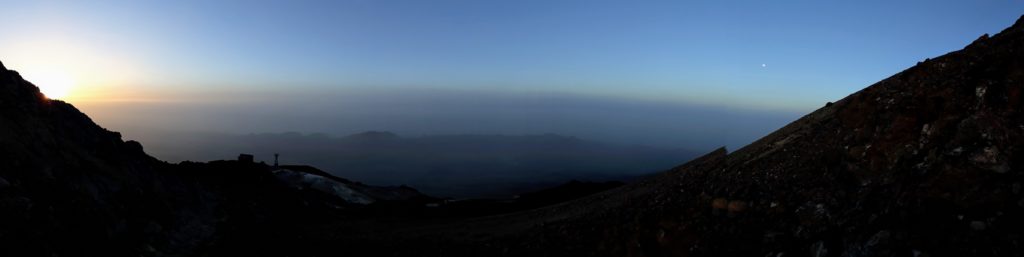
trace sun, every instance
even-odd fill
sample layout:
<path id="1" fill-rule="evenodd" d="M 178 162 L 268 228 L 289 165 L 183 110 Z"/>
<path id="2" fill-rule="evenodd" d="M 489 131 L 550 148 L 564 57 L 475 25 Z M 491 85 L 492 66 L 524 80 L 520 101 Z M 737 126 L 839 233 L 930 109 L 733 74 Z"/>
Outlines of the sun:
<path id="1" fill-rule="evenodd" d="M 25 74 L 25 78 L 35 84 L 46 97 L 50 99 L 55 99 L 66 100 L 70 95 L 75 83 L 74 79 L 69 75 L 67 73 L 55 71 L 49 71 L 45 72 L 41 72 L 33 74 Z"/>

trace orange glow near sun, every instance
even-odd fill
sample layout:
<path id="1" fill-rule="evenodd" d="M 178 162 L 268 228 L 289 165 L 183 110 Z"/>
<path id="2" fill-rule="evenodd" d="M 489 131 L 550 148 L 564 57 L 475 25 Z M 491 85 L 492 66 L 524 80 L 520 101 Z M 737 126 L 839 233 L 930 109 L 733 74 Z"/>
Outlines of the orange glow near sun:
<path id="1" fill-rule="evenodd" d="M 4 52 L 3 63 L 9 69 L 18 71 L 24 79 L 36 85 L 47 98 L 60 100 L 72 103 L 87 101 L 105 101 L 111 99 L 125 98 L 122 92 L 128 91 L 136 85 L 143 84 L 142 65 L 120 51 L 111 50 L 102 45 L 90 44 L 88 37 L 69 38 L 58 36 L 38 35 L 30 39 L 11 41 L 0 40 L 0 52 Z"/>

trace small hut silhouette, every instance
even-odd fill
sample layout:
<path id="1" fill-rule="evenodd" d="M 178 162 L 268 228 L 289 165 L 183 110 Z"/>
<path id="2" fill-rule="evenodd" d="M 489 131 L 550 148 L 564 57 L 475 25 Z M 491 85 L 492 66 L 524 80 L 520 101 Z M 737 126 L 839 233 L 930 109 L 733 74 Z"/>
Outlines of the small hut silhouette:
<path id="1" fill-rule="evenodd" d="M 253 163 L 254 161 L 254 156 L 250 154 L 240 154 L 238 157 L 238 161 L 244 163 Z"/>

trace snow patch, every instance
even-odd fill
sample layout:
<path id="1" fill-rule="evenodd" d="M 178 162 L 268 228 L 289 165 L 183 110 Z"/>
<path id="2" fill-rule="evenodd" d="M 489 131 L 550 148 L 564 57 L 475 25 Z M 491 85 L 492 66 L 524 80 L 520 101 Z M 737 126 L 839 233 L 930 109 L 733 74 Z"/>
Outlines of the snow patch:
<path id="1" fill-rule="evenodd" d="M 359 204 L 369 204 L 374 202 L 373 198 L 353 189 L 344 183 L 321 176 L 302 172 L 298 172 L 286 169 L 273 171 L 277 178 L 287 183 L 291 186 L 299 189 L 308 188 L 330 194 L 338 197 L 350 203 Z"/>

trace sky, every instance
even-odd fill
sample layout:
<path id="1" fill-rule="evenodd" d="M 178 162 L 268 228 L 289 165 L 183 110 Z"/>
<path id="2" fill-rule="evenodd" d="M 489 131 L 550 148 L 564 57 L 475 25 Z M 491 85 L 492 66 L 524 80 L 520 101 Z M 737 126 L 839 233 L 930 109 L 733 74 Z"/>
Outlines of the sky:
<path id="1" fill-rule="evenodd" d="M 389 130 L 405 134 L 502 133 L 507 134 L 560 133 L 621 142 L 702 149 L 719 145 L 739 147 L 830 101 L 834 101 L 923 60 L 961 48 L 984 33 L 995 34 L 1024 14 L 1024 1 L 997 0 L 973 1 L 577 1 L 550 0 L 266 1 L 4 1 L 0 16 L 0 61 L 57 97 L 76 105 L 102 125 L 144 142 L 155 131 L 255 133 L 292 131 L 341 135 L 366 130 Z"/>

